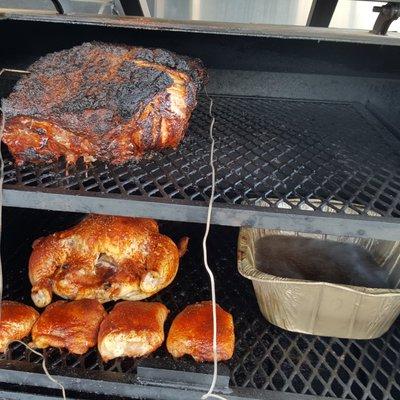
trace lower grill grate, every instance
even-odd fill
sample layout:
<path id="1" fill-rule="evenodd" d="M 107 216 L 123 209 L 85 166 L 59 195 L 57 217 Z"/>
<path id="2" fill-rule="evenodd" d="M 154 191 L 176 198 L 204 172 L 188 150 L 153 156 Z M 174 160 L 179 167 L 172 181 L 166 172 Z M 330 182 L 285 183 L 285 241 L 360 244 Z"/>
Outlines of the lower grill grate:
<path id="1" fill-rule="evenodd" d="M 238 274 L 236 266 L 236 251 L 237 229 L 213 226 L 209 237 L 210 263 L 216 275 L 217 298 L 220 305 L 234 314 L 236 341 L 234 356 L 227 364 L 231 372 L 231 387 L 265 389 L 283 392 L 289 392 L 358 400 L 387 400 L 400 398 L 400 321 L 396 322 L 389 332 L 376 340 L 362 341 L 313 336 L 287 332 L 266 322 L 259 311 L 251 283 Z M 176 240 L 185 234 L 190 237 L 189 251 L 182 260 L 180 270 L 173 284 L 149 300 L 163 302 L 171 311 L 166 327 L 166 333 L 174 316 L 187 305 L 210 297 L 208 277 L 202 264 L 201 243 L 204 226 L 195 224 L 173 223 L 163 223 L 160 230 Z M 24 301 L 30 304 L 30 286 L 27 275 L 27 261 L 33 239 L 57 229 L 62 229 L 71 224 L 72 218 L 70 214 L 51 213 L 51 218 L 43 218 L 43 212 L 39 212 L 33 221 L 23 217 L 33 229 L 28 240 L 22 240 L 20 232 L 15 233 L 22 244 L 9 255 L 5 250 L 5 294 L 7 298 Z M 102 363 L 95 348 L 80 357 L 55 349 L 49 349 L 44 352 L 49 370 L 58 375 L 80 374 L 84 376 L 89 371 L 114 371 L 117 382 L 120 373 L 135 373 L 137 364 L 133 359 L 123 359 Z M 16 369 L 23 370 L 27 365 L 16 361 L 39 363 L 40 359 L 16 343 L 0 360 L 0 370 L 5 363 L 15 365 Z M 152 356 L 161 361 L 169 357 L 164 346 Z M 7 240 L 7 226 L 4 236 Z M 194 364 L 188 357 L 187 362 Z"/>
<path id="2" fill-rule="evenodd" d="M 383 217 L 400 217 L 400 143 L 362 104 L 231 96 L 213 96 L 214 100 L 217 175 L 216 202 L 227 205 L 236 205 L 257 200 L 264 200 L 274 209 L 280 204 L 294 210 L 308 206 L 316 212 L 330 212 L 366 215 L 372 211 Z M 4 188 L 20 188 L 28 190 L 31 186 L 42 190 L 57 189 L 57 193 L 85 195 L 92 192 L 101 196 L 115 195 L 119 198 L 141 200 L 161 199 L 195 205 L 205 205 L 210 195 L 209 142 L 208 131 L 209 125 L 208 100 L 201 96 L 197 107 L 192 116 L 188 134 L 177 150 L 168 150 L 152 155 L 145 160 L 134 162 L 118 167 L 98 163 L 88 166 L 79 163 L 67 171 L 65 163 L 60 161 L 50 165 L 15 167 L 10 156 L 6 155 Z M 3 83 L 3 95 L 10 89 Z"/>

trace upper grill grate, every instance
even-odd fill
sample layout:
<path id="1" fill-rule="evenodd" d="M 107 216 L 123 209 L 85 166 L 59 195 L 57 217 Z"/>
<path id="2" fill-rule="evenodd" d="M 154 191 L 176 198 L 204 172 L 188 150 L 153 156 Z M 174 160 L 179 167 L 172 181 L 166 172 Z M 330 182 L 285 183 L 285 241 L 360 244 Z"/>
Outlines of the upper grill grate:
<path id="1" fill-rule="evenodd" d="M 256 200 L 265 200 L 273 209 L 279 205 L 294 210 L 308 208 L 321 215 L 327 211 L 342 214 L 368 215 L 372 212 L 385 217 L 400 217 L 400 142 L 360 104 L 348 103 L 226 96 L 214 96 L 217 177 L 216 202 L 229 206 L 252 203 Z M 205 206 L 210 194 L 209 144 L 208 131 L 209 123 L 207 98 L 200 97 L 199 104 L 192 117 L 188 133 L 177 150 L 167 150 L 150 156 L 143 160 L 119 166 L 108 166 L 102 163 L 86 166 L 80 163 L 68 169 L 62 160 L 49 165 L 16 167 L 6 154 L 4 188 L 20 188 L 26 190 L 35 187 L 40 190 L 57 189 L 57 193 L 70 194 L 96 193 L 99 197 L 113 195 L 123 199 L 145 200 L 162 199 L 166 201 Z"/>

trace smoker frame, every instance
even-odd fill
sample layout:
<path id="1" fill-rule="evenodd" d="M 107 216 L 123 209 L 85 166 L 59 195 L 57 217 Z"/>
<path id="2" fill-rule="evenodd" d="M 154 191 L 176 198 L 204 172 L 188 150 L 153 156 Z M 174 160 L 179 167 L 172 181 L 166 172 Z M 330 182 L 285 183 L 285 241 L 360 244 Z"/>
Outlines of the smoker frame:
<path id="1" fill-rule="evenodd" d="M 380 37 L 360 32 L 313 28 L 265 26 L 261 25 L 160 21 L 143 18 L 116 18 L 71 16 L 15 15 L 3 14 L 0 18 L 0 28 L 12 24 L 19 33 L 12 41 L 16 47 L 23 46 L 23 42 L 31 30 L 32 40 L 37 42 L 52 42 L 48 47 L 44 43 L 29 49 L 31 59 L 59 47 L 53 39 L 43 36 L 46 29 L 60 28 L 63 32 L 81 27 L 90 30 L 89 40 L 95 36 L 93 29 L 101 30 L 101 38 L 105 37 L 106 30 L 111 29 L 121 41 L 125 31 L 131 42 L 136 40 L 140 31 L 150 39 L 139 40 L 139 44 L 169 47 L 187 54 L 198 55 L 214 68 L 211 72 L 210 92 L 223 95 L 232 91 L 243 93 L 247 96 L 260 96 L 267 85 L 272 86 L 271 97 L 341 100 L 357 101 L 361 98 L 369 119 L 389 136 L 398 134 L 396 126 L 400 119 L 394 93 L 399 86 L 398 75 L 395 67 L 398 57 L 396 50 L 400 42 L 396 36 Z M 4 205 L 40 208 L 49 207 L 56 210 L 128 214 L 134 205 L 136 215 L 198 222 L 203 221 L 206 214 L 206 201 L 199 202 L 168 198 L 148 198 L 141 196 L 118 196 L 108 193 L 99 193 L 94 196 L 89 192 L 73 193 L 69 191 L 22 184 L 7 184 L 7 179 L 4 186 Z M 242 204 L 216 204 L 212 222 L 216 224 L 291 229 L 315 233 L 323 231 L 330 234 L 400 239 L 397 218 L 387 217 L 375 218 L 376 214 L 358 215 L 332 214 L 316 212 L 305 212 L 296 208 L 284 211 L 274 207 L 264 209 L 243 201 Z M 304 65 L 287 65 L 290 60 L 290 43 L 294 43 L 295 59 L 304 50 Z M 360 64 L 350 52 L 353 45 L 371 64 L 362 66 L 363 71 L 357 76 Z M 6 68 L 26 68 L 28 60 L 23 60 L 15 54 L 13 59 L 7 62 Z M 74 39 L 65 38 L 65 47 L 81 41 L 74 33 Z M 327 54 L 335 49 L 339 52 L 341 64 Z M 232 51 L 227 61 L 217 51 Z M 400 215 L 400 206 L 397 199 L 392 199 L 390 207 L 398 208 Z M 276 54 L 277 61 L 265 59 L 263 51 L 269 56 Z M 377 84 L 384 95 L 375 99 Z M 247 39 L 254 48 L 246 49 L 242 47 Z M 269 53 L 264 44 L 272 42 L 273 51 Z M 322 61 L 318 61 L 319 46 L 323 52 Z M 204 39 L 206 43 L 200 45 L 196 38 Z M 227 49 L 227 43 L 232 41 L 232 50 Z M 6 54 L 11 43 L 4 45 Z M 270 83 L 275 81 L 279 82 L 278 88 Z M 238 82 L 238 87 L 234 89 L 233 81 Z M 244 59 L 233 60 L 242 54 Z M 188 38 L 188 43 L 177 43 Z M 208 46 L 211 50 L 210 55 L 205 50 Z M 39 27 L 37 34 L 34 23 Z M 217 46 L 212 47 L 214 38 Z M 317 80 L 319 85 L 311 84 Z"/>
<path id="2" fill-rule="evenodd" d="M 0 18 L 0 34 L 8 34 L 9 41 L 0 44 L 1 53 L 9 56 L 6 67 L 23 69 L 36 57 L 60 46 L 53 38 L 40 42 L 50 32 L 70 32 L 71 36 L 64 36 L 62 47 L 68 47 L 85 36 L 89 40 L 96 36 L 105 37 L 112 31 L 116 41 L 124 37 L 133 43 L 142 33 L 141 44 L 168 47 L 185 54 L 198 55 L 213 66 L 210 92 L 223 96 L 230 92 L 236 95 L 260 96 L 268 84 L 277 79 L 281 87 L 269 87 L 271 97 L 334 101 L 344 99 L 351 101 L 360 96 L 366 104 L 373 98 L 374 123 L 379 125 L 392 140 L 398 141 L 396 125 L 400 120 L 399 105 L 395 102 L 396 92 L 400 87 L 400 74 L 396 66 L 400 64 L 400 37 L 382 37 L 351 31 L 329 30 L 314 28 L 264 26 L 260 25 L 162 21 L 139 18 L 111 18 L 99 17 L 19 15 L 3 14 Z M 4 186 L 4 205 L 9 206 L 77 212 L 97 212 L 127 215 L 145 215 L 157 218 L 201 222 L 205 220 L 206 210 L 204 201 L 200 204 L 156 199 L 123 199 L 118 195 L 101 196 L 87 193 L 83 196 L 72 192 L 12 184 Z M 400 226 L 397 218 L 328 214 L 319 215 L 305 211 L 262 210 L 250 205 L 229 206 L 216 204 L 213 223 L 223 225 L 264 227 L 380 238 L 400 238 Z M 305 396 L 283 392 L 260 392 L 249 389 L 235 389 L 228 398 L 263 398 L 267 393 L 271 399 L 289 398 L 319 399 L 319 396 Z M 198 398 L 199 392 L 192 388 L 189 392 L 178 386 L 162 388 L 165 398 Z M 64 377 L 60 379 L 70 389 L 85 385 L 90 391 L 98 389 L 97 381 Z M 49 386 L 48 381 L 33 368 L 31 373 L 24 373 L 24 383 L 44 388 Z M 128 394 L 134 390 L 138 396 L 153 396 L 158 388 L 129 381 Z M 9 363 L 1 371 L 8 383 L 17 383 L 21 376 L 15 364 Z M 105 395 L 123 394 L 124 383 L 115 388 L 105 382 Z M 28 57 L 21 57 L 17 50 L 27 41 L 33 46 L 27 49 Z M 373 97 L 377 83 L 386 96 Z M 219 49 L 227 49 L 228 43 L 232 54 L 218 54 Z M 367 62 L 361 63 L 354 51 L 367 57 Z M 337 63 L 329 53 L 335 49 L 340 59 Z M 32 398 L 39 397 L 48 398 L 49 393 L 40 394 L 31 393 Z M 286 64 L 293 53 L 293 59 L 304 57 L 290 65 Z M 276 64 L 265 55 L 276 55 Z M 18 34 L 10 38 L 11 27 Z M 11 398 L 8 388 L 0 387 Z M 232 80 L 239 84 L 232 89 Z M 241 53 L 243 59 L 235 59 Z M 332 95 L 326 98 L 326 91 Z M 274 51 L 269 52 L 269 44 Z"/>

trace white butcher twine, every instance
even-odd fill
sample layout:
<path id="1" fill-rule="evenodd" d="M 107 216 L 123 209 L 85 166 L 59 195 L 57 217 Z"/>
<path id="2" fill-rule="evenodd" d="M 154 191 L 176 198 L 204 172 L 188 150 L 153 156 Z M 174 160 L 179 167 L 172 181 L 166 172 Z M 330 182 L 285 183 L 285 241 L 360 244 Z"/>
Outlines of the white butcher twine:
<path id="1" fill-rule="evenodd" d="M 4 179 L 4 161 L 2 155 L 2 137 L 4 130 L 6 117 L 3 111 L 2 102 L 1 104 L 0 110 L 2 119 L 1 118 L 0 133 L 0 240 L 2 233 L 2 214 L 3 192 L 2 188 Z M 15 340 L 15 342 L 18 342 L 27 348 L 28 350 L 42 358 L 42 367 L 44 372 L 50 381 L 54 383 L 59 386 L 62 392 L 62 396 L 63 400 L 67 400 L 64 386 L 50 375 L 46 366 L 44 357 L 42 354 L 28 346 L 27 344 L 19 340 Z M 3 277 L 2 272 L 1 251 L 0 253 L 0 322 L 1 320 L 1 305 L 3 294 Z"/>
<path id="2" fill-rule="evenodd" d="M 216 175 L 214 163 L 214 154 L 215 140 L 213 135 L 213 131 L 215 120 L 212 110 L 213 104 L 213 99 L 208 94 L 205 88 L 205 93 L 210 101 L 209 114 L 211 121 L 209 131 L 211 141 L 210 158 L 209 164 L 211 168 L 211 193 L 207 213 L 207 217 L 205 233 L 203 239 L 203 250 L 204 264 L 210 278 L 211 287 L 212 303 L 213 331 L 213 358 L 214 364 L 212 381 L 208 392 L 201 397 L 203 400 L 211 397 L 222 400 L 226 400 L 224 397 L 213 393 L 217 378 L 218 372 L 217 349 L 217 329 L 216 306 L 215 280 L 213 273 L 208 264 L 207 241 L 210 228 L 212 209 L 214 200 Z"/>
<path id="3" fill-rule="evenodd" d="M 54 383 L 59 386 L 62 392 L 62 396 L 63 400 L 67 400 L 65 389 L 63 385 L 51 376 L 47 369 L 45 362 L 45 359 L 43 355 L 37 351 L 33 349 L 25 343 L 19 340 L 15 340 L 14 342 L 17 342 L 21 344 L 27 348 L 28 350 L 42 358 L 42 367 L 48 379 Z"/>
<path id="4" fill-rule="evenodd" d="M 1 242 L 2 226 L 2 212 L 3 196 L 3 192 L 2 187 L 3 189 L 4 173 L 4 162 L 2 154 L 2 138 L 5 125 L 5 120 L 6 118 L 3 112 L 3 100 L 1 99 L 0 106 L 1 119 L 0 130 L 0 240 Z M 0 250 L 0 321 L 1 319 L 1 306 L 3 294 L 3 278 L 2 269 L 1 254 Z M 0 69 L 0 77 L 3 73 L 8 72 L 20 73 L 24 74 L 29 73 L 28 71 L 8 69 Z"/>
<path id="5" fill-rule="evenodd" d="M 2 104 L 1 100 L 0 109 L 1 114 L 0 137 L 0 241 L 1 243 L 2 225 L 2 215 L 3 191 L 2 191 L 4 176 L 4 162 L 2 154 L 2 137 L 5 125 L 5 117 L 3 111 Z M 0 253 L 0 322 L 1 320 L 1 306 L 3 294 L 3 279 L 2 270 L 1 251 Z"/>

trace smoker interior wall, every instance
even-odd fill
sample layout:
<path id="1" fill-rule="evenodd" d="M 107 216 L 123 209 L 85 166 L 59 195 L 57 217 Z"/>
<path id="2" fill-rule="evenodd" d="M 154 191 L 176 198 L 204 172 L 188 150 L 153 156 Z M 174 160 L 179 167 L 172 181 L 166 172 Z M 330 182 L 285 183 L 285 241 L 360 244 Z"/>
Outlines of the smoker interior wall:
<path id="1" fill-rule="evenodd" d="M 41 236 L 49 234 L 55 231 L 59 225 L 62 214 L 55 211 L 41 211 L 22 208 L 8 207 L 2 207 L 1 252 L 1 257 L 4 269 L 10 257 L 21 250 L 28 243 L 33 243 L 34 240 Z M 63 219 L 67 221 L 61 228 L 67 228 L 75 223 L 81 216 L 81 214 L 75 213 L 67 213 L 68 217 Z M 13 271 L 9 269 L 2 271 L 8 275 L 13 275 Z M 5 277 L 6 281 L 10 277 Z"/>
<path id="2" fill-rule="evenodd" d="M 3 62 L 13 63 L 18 62 L 24 67 L 35 58 L 48 52 L 68 48 L 86 41 L 97 40 L 135 45 L 166 48 L 184 54 L 201 58 L 209 68 L 273 71 L 280 72 L 312 73 L 338 75 L 374 76 L 378 74 L 399 77 L 400 53 L 398 47 L 307 40 L 252 37 L 171 31 L 130 29 L 123 27 L 115 27 L 82 25 L 67 23 L 53 23 L 5 20 L 0 22 L 0 34 L 3 39 L 0 45 Z"/>
<path id="3" fill-rule="evenodd" d="M 36 59 L 49 52 L 72 47 L 87 41 L 96 40 L 142 46 L 167 48 L 182 54 L 201 58 L 211 73 L 209 92 L 213 93 L 275 97 L 343 101 L 355 101 L 367 104 L 372 111 L 381 116 L 383 120 L 393 127 L 400 123 L 400 104 L 397 97 L 400 92 L 400 52 L 398 46 L 384 46 L 311 40 L 269 38 L 172 31 L 148 30 L 106 26 L 10 20 L 2 20 L 0 24 L 0 36 L 5 39 L 0 42 L 0 68 L 25 68 Z M 225 70 L 234 71 L 234 75 L 225 73 Z"/>

